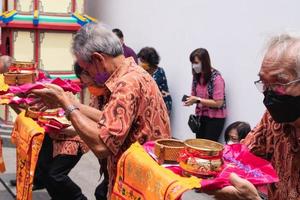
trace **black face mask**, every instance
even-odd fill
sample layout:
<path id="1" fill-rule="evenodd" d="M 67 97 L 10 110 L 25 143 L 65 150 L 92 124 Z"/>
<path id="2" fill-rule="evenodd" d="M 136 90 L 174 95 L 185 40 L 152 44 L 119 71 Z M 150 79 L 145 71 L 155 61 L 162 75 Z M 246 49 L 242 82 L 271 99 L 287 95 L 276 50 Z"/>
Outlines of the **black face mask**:
<path id="1" fill-rule="evenodd" d="M 275 122 L 281 123 L 288 122 L 292 122 L 296 120 L 300 117 L 300 96 L 281 95 L 277 95 L 277 94 L 270 90 L 268 90 L 264 92 L 264 94 L 265 98 L 264 98 L 263 102 L 267 109 L 271 115 Z"/>

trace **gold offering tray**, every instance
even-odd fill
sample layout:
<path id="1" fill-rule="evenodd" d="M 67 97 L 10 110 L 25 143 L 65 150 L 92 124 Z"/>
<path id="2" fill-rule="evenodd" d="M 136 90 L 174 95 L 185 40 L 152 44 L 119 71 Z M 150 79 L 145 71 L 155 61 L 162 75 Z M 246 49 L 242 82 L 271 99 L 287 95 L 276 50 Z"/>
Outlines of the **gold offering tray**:
<path id="1" fill-rule="evenodd" d="M 36 76 L 34 72 L 30 72 L 28 71 L 26 72 L 10 72 L 4 73 L 4 80 L 5 84 L 10 85 L 22 85 L 28 83 L 34 83 L 35 81 Z"/>

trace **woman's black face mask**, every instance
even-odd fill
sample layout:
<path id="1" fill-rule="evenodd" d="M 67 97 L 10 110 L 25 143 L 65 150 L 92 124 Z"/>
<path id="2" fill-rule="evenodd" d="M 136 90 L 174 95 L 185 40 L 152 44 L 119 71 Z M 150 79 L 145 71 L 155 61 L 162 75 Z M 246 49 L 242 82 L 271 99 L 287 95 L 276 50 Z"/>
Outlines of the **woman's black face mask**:
<path id="1" fill-rule="evenodd" d="M 269 112 L 274 120 L 274 121 L 279 123 L 290 122 L 296 121 L 300 116 L 300 96 L 280 95 L 279 95 L 274 92 L 270 90 L 266 90 L 264 93 L 264 98 L 263 102 Z"/>

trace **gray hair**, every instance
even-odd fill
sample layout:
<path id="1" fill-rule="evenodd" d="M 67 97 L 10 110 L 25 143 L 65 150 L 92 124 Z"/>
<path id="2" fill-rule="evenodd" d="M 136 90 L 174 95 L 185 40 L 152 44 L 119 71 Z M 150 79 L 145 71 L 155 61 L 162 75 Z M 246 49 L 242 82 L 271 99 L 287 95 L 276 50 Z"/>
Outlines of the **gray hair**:
<path id="1" fill-rule="evenodd" d="M 94 52 L 100 52 L 108 55 L 114 57 L 118 56 L 123 54 L 123 49 L 119 39 L 110 29 L 106 28 L 103 24 L 97 23 L 88 23 L 79 30 L 75 35 L 73 40 L 72 49 L 73 53 L 80 57 L 82 59 L 87 62 L 91 62 L 91 57 Z"/>
<path id="2" fill-rule="evenodd" d="M 274 63 L 284 56 L 284 55 L 292 50 L 295 56 L 295 60 L 290 61 L 293 62 L 294 62 L 296 66 L 295 67 L 298 77 L 300 77 L 300 37 L 299 35 L 285 34 L 280 34 L 282 35 L 275 36 L 271 38 L 267 46 L 267 51 L 273 50 L 277 50 L 274 52 L 276 53 Z"/>
<path id="3" fill-rule="evenodd" d="M 0 61 L 3 65 L 3 72 L 7 72 L 9 67 L 10 67 L 13 61 L 12 57 L 5 55 L 4 55 L 0 57 Z"/>

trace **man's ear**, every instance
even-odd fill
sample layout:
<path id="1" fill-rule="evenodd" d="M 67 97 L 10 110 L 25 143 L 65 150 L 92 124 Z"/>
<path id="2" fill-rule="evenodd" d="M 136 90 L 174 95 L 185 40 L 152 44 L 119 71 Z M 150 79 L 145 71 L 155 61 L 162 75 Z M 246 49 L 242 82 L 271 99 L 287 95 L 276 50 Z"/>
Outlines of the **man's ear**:
<path id="1" fill-rule="evenodd" d="M 92 59 L 98 61 L 96 62 L 100 63 L 104 62 L 105 58 L 101 53 L 95 52 L 92 54 Z"/>

